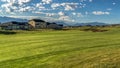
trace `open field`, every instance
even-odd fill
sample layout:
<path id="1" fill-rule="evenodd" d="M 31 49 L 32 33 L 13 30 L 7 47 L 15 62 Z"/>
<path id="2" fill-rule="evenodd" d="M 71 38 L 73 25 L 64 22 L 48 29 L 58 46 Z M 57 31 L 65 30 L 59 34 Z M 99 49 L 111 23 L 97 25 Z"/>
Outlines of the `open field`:
<path id="1" fill-rule="evenodd" d="M 96 32 L 86 31 L 88 32 L 77 30 L 71 30 L 61 31 L 63 30 L 57 31 L 48 30 L 46 31 L 18 31 L 18 33 L 9 34 L 9 35 L 4 34 L 0 34 L 0 68 L 120 68 L 120 28 L 112 28 L 108 31 L 104 32 Z"/>

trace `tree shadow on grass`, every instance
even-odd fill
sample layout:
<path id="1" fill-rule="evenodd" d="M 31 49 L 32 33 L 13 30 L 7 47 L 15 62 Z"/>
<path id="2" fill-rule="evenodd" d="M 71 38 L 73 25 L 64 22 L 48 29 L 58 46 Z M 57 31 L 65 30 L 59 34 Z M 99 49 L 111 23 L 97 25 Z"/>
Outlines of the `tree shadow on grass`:
<path id="1" fill-rule="evenodd" d="M 9 35 L 13 35 L 17 33 L 18 32 L 10 31 L 0 31 L 0 34 Z"/>

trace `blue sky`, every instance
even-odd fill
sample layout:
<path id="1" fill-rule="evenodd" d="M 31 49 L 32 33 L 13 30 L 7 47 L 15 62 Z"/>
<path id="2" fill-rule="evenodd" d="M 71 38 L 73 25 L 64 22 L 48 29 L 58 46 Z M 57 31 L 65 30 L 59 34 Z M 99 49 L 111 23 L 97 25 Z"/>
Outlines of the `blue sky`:
<path id="1" fill-rule="evenodd" d="M 73 23 L 78 23 L 93 22 L 97 21 L 97 22 L 114 23 L 120 23 L 120 0 L 0 0 L 0 16 L 5 16 L 19 18 L 27 18 L 25 19 L 40 18 L 45 19 L 49 21 L 63 21 Z"/>

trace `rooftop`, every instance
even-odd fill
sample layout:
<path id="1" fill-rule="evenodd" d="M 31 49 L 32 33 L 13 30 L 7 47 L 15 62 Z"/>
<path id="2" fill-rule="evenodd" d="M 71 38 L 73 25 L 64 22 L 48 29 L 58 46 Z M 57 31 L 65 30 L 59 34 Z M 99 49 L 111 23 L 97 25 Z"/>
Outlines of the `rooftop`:
<path id="1" fill-rule="evenodd" d="M 32 19 L 32 21 L 39 22 L 46 22 L 44 20 L 38 19 Z M 31 21 L 31 20 L 30 19 L 30 21 Z"/>

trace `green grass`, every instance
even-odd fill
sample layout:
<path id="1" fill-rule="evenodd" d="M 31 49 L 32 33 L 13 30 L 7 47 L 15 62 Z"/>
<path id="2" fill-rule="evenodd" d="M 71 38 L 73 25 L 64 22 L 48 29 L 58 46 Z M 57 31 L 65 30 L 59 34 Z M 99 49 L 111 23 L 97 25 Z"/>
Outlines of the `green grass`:
<path id="1" fill-rule="evenodd" d="M 114 28 L 106 32 L 92 32 L 90 31 L 86 32 L 78 30 L 56 31 L 49 30 L 39 31 L 17 31 L 17 33 L 15 34 L 10 34 L 8 35 L 4 34 L 0 34 L 0 68 L 120 68 L 120 29 Z"/>

